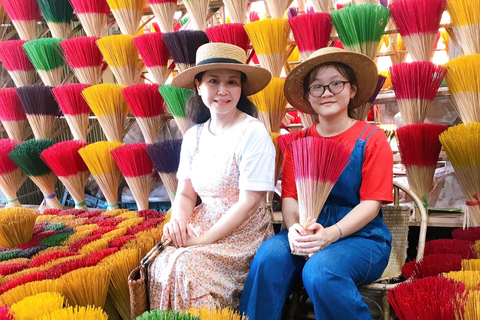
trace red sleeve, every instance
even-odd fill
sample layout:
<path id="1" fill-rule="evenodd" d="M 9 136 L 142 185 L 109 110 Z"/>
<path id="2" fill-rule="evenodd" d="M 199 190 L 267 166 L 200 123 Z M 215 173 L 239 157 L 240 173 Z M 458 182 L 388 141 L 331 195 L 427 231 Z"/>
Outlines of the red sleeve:
<path id="1" fill-rule="evenodd" d="M 281 183 L 282 189 L 282 193 L 281 197 L 282 199 L 287 197 L 291 198 L 298 199 L 295 181 L 294 174 L 293 161 L 292 152 L 292 148 L 288 147 L 285 152 L 282 173 L 282 179 Z"/>
<path id="2" fill-rule="evenodd" d="M 382 130 L 376 130 L 369 138 L 365 149 L 364 162 L 362 169 L 362 184 L 360 190 L 360 200 L 373 200 L 382 201 L 382 203 L 389 203 L 393 201 L 393 153 L 385 135 Z"/>

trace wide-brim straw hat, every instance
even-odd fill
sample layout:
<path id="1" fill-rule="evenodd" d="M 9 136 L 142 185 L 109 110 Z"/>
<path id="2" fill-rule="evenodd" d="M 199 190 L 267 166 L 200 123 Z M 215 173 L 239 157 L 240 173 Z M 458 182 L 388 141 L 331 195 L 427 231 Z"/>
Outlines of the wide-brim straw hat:
<path id="1" fill-rule="evenodd" d="M 173 78 L 171 85 L 174 86 L 192 90 L 195 86 L 195 76 L 200 73 L 210 70 L 219 69 L 227 69 L 240 71 L 246 75 L 246 81 L 242 83 L 242 92 L 247 96 L 254 94 L 260 91 L 268 85 L 271 79 L 271 73 L 266 69 L 258 66 L 246 65 L 246 54 L 245 50 L 235 45 L 224 43 L 207 43 L 198 48 L 196 54 L 196 66 L 188 69 L 182 72 Z"/>
<path id="2" fill-rule="evenodd" d="M 357 92 L 351 103 L 352 107 L 355 108 L 360 106 L 369 100 L 375 91 L 378 79 L 378 70 L 374 61 L 364 54 L 346 51 L 335 47 L 327 47 L 318 50 L 312 53 L 307 60 L 303 62 L 293 69 L 287 76 L 284 87 L 284 93 L 287 100 L 293 107 L 302 112 L 311 114 L 315 114 L 314 110 L 306 99 L 303 85 L 306 75 L 317 66 L 325 63 L 334 62 L 342 63 L 350 67 L 353 71 L 357 79 Z"/>

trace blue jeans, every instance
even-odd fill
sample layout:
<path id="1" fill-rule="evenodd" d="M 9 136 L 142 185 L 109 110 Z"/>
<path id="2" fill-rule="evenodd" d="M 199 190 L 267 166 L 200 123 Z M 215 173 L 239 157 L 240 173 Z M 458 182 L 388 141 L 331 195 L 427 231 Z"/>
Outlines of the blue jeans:
<path id="1" fill-rule="evenodd" d="M 251 320 L 281 320 L 286 299 L 291 293 L 295 284 L 303 280 L 303 284 L 314 306 L 316 319 L 350 320 L 355 319 L 371 319 L 368 307 L 363 301 L 357 286 L 369 283 L 380 277 L 388 262 L 390 251 L 390 246 L 362 237 L 351 236 L 336 242 L 318 252 L 306 261 L 303 257 L 291 255 L 287 235 L 287 229 L 282 231 L 262 244 L 252 262 L 250 270 L 241 299 L 240 311 L 245 313 Z"/>

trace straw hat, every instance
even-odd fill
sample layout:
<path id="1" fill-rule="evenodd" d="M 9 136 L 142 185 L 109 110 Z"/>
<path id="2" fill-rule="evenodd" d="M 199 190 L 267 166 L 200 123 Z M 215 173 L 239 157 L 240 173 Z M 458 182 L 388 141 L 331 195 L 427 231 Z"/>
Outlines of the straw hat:
<path id="1" fill-rule="evenodd" d="M 348 52 L 335 47 L 327 47 L 318 50 L 312 53 L 307 60 L 301 63 L 290 72 L 286 79 L 284 87 L 284 93 L 287 100 L 291 105 L 300 111 L 311 114 L 316 114 L 308 101 L 304 99 L 304 90 L 303 86 L 306 75 L 317 66 L 329 62 L 340 62 L 350 67 L 355 73 L 357 80 L 357 92 L 355 96 L 352 100 L 352 104 L 354 108 L 358 107 L 368 101 L 375 91 L 378 79 L 378 71 L 375 62 L 365 55 L 360 53 Z"/>
<path id="2" fill-rule="evenodd" d="M 196 54 L 196 66 L 182 72 L 173 78 L 172 82 L 172 86 L 188 89 L 194 89 L 195 85 L 194 79 L 196 75 L 202 72 L 215 69 L 225 69 L 238 70 L 246 75 L 246 80 L 242 85 L 242 91 L 247 96 L 254 94 L 266 87 L 270 81 L 271 77 L 271 73 L 266 69 L 261 67 L 248 65 L 246 63 L 246 55 L 245 50 L 235 45 L 224 43 L 207 43 L 198 48 Z"/>

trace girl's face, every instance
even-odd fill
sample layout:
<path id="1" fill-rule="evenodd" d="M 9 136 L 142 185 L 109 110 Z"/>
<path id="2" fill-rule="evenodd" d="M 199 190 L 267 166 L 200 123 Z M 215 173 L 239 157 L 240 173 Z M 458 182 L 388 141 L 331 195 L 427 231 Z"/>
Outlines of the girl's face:
<path id="1" fill-rule="evenodd" d="M 349 80 L 340 74 L 341 73 L 331 66 L 327 66 L 318 70 L 313 81 L 311 82 L 309 87 L 312 92 L 323 90 L 321 86 L 324 85 L 330 85 L 333 91 L 339 93 L 333 93 L 325 86 L 323 94 L 319 95 L 315 94 L 316 98 L 309 93 L 307 93 L 307 98 L 315 112 L 322 118 L 326 119 L 333 118 L 343 115 L 348 116 L 348 107 L 350 100 L 355 96 L 355 92 L 349 82 L 341 83 Z"/>
<path id="2" fill-rule="evenodd" d="M 197 86 L 198 92 L 202 99 L 205 105 L 209 108 L 211 113 L 222 114 L 227 114 L 236 110 L 242 91 L 241 76 L 241 72 L 236 70 L 222 69 L 212 70 L 206 71 L 201 80 L 201 82 L 195 81 Z"/>

